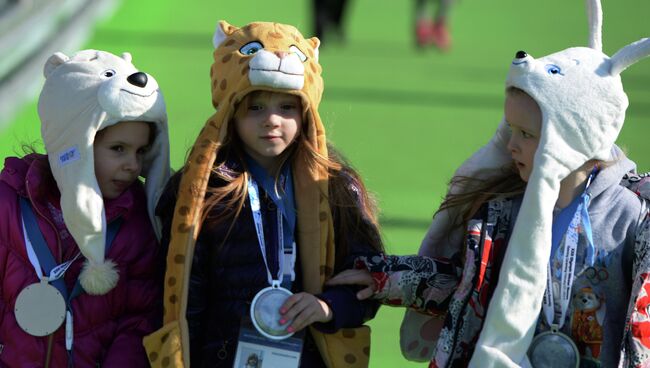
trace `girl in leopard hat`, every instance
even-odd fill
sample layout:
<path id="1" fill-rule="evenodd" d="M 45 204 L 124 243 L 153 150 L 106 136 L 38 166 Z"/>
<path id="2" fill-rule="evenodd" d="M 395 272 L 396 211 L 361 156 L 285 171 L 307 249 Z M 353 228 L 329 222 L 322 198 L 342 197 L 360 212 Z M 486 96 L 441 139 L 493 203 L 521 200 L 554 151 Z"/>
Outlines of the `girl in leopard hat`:
<path id="1" fill-rule="evenodd" d="M 217 111 L 206 123 L 181 171 L 171 181 L 158 207 L 164 225 L 163 242 L 169 244 L 165 298 L 165 327 L 145 340 L 153 366 L 171 362 L 177 366 L 228 367 L 243 365 L 254 341 L 263 361 L 270 366 L 311 367 L 368 366 L 369 329 L 361 324 L 375 315 L 378 305 L 375 301 L 357 301 L 354 289 L 347 287 L 322 288 L 324 281 L 340 270 L 351 267 L 355 255 L 376 254 L 382 247 L 373 205 L 358 175 L 327 144 L 318 108 L 323 88 L 317 38 L 305 39 L 294 27 L 282 24 L 258 22 L 239 28 L 222 21 L 217 27 L 214 37 L 214 63 L 211 70 L 213 103 Z M 277 346 L 284 350 L 282 354 L 269 354 Z"/>

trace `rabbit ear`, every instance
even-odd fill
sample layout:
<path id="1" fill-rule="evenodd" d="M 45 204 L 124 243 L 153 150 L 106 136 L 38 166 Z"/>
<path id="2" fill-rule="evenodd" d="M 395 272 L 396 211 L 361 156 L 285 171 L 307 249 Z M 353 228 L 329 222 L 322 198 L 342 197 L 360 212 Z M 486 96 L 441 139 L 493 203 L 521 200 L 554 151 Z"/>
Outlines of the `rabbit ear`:
<path id="1" fill-rule="evenodd" d="M 611 63 L 610 71 L 610 75 L 617 75 L 623 72 L 628 67 L 641 59 L 650 55 L 650 38 L 645 38 L 626 46 L 621 49 L 609 59 Z"/>
<path id="2" fill-rule="evenodd" d="M 598 51 L 602 51 L 602 9 L 600 0 L 586 0 L 586 4 L 587 14 L 589 25 L 589 38 L 588 43 L 589 47 Z"/>

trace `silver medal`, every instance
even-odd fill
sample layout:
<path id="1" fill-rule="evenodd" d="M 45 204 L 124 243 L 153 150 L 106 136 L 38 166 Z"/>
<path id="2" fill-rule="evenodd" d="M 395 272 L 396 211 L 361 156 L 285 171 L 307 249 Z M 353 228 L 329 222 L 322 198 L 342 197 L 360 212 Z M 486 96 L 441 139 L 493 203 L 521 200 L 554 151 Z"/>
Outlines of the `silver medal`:
<path id="1" fill-rule="evenodd" d="M 580 355 L 577 347 L 570 337 L 560 332 L 548 331 L 535 336 L 527 353 L 531 363 L 534 368 L 574 368 L 579 367 Z"/>
<path id="2" fill-rule="evenodd" d="M 59 328 L 65 319 L 66 315 L 66 305 L 65 300 L 61 293 L 54 287 L 47 282 L 47 278 L 44 277 L 40 283 L 35 283 L 28 286 L 20 292 L 16 300 L 14 312 L 17 323 L 24 331 L 33 336 L 46 336 L 51 334 Z"/>
<path id="3" fill-rule="evenodd" d="M 252 302 L 250 310 L 250 316 L 254 325 L 258 332 L 269 339 L 278 340 L 286 339 L 294 334 L 289 332 L 285 329 L 290 325 L 291 320 L 282 325 L 278 321 L 283 317 L 280 313 L 280 308 L 289 297 L 293 294 L 288 290 L 284 288 L 276 286 L 272 286 L 260 290 L 255 296 Z"/>

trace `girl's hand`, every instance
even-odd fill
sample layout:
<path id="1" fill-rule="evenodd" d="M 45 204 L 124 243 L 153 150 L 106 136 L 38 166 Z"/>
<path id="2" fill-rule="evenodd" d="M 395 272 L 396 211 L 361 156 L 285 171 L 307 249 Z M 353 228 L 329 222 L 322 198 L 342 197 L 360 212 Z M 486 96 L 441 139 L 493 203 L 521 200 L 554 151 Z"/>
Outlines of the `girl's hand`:
<path id="1" fill-rule="evenodd" d="M 315 322 L 321 322 L 325 323 L 331 321 L 333 317 L 332 312 L 328 304 L 309 293 L 302 292 L 293 295 L 288 298 L 280 309 L 282 316 L 279 324 L 284 324 L 288 321 L 293 320 L 291 324 L 287 329 L 288 332 L 296 332 L 306 327 Z"/>
<path id="2" fill-rule="evenodd" d="M 369 298 L 375 294 L 376 290 L 376 286 L 370 272 L 365 269 L 349 269 L 341 272 L 326 282 L 325 284 L 329 286 L 338 285 L 361 285 L 367 287 L 357 292 L 357 298 L 360 300 L 364 300 Z"/>

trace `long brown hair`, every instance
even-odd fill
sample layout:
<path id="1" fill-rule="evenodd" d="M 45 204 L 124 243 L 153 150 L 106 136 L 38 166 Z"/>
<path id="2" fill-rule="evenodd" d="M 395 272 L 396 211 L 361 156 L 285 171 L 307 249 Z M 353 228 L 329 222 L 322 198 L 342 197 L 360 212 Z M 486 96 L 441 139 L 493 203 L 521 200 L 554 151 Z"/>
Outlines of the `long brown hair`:
<path id="1" fill-rule="evenodd" d="M 451 209 L 455 210 L 450 226 L 449 231 L 459 228 L 465 229 L 468 222 L 478 211 L 482 205 L 488 201 L 499 197 L 504 198 L 514 196 L 521 194 L 525 191 L 526 183 L 521 178 L 515 166 L 512 163 L 498 170 L 497 174 L 484 179 L 477 175 L 472 177 L 464 176 L 457 176 L 451 179 L 450 186 L 457 188 L 456 192 L 447 194 L 436 214 L 444 210 Z"/>
<path id="2" fill-rule="evenodd" d="M 322 156 L 308 139 L 304 132 L 307 119 L 303 115 L 303 124 L 296 139 L 280 156 L 280 164 L 271 175 L 278 180 L 281 168 L 288 162 L 293 163 L 300 159 L 308 170 L 329 173 L 329 193 L 324 193 L 333 209 L 333 215 L 337 220 L 336 235 L 357 233 L 377 250 L 382 250 L 382 245 L 379 237 L 377 214 L 375 202 L 369 194 L 355 170 L 328 144 L 329 157 Z M 229 121 L 227 133 L 212 170 L 206 193 L 206 197 L 202 211 L 202 222 L 211 226 L 216 226 L 227 220 L 232 220 L 226 238 L 227 238 L 246 201 L 249 176 L 245 160 L 244 145 L 236 131 L 236 120 L 246 111 L 251 99 L 263 93 L 278 93 L 276 92 L 255 91 L 245 96 L 237 107 L 233 118 Z M 346 253 L 349 246 L 344 236 L 337 236 L 337 260 Z M 350 185 L 350 179 L 355 189 L 346 188 Z M 368 226 L 363 225 L 363 219 L 367 219 Z M 218 211 L 211 211 L 216 207 Z"/>

